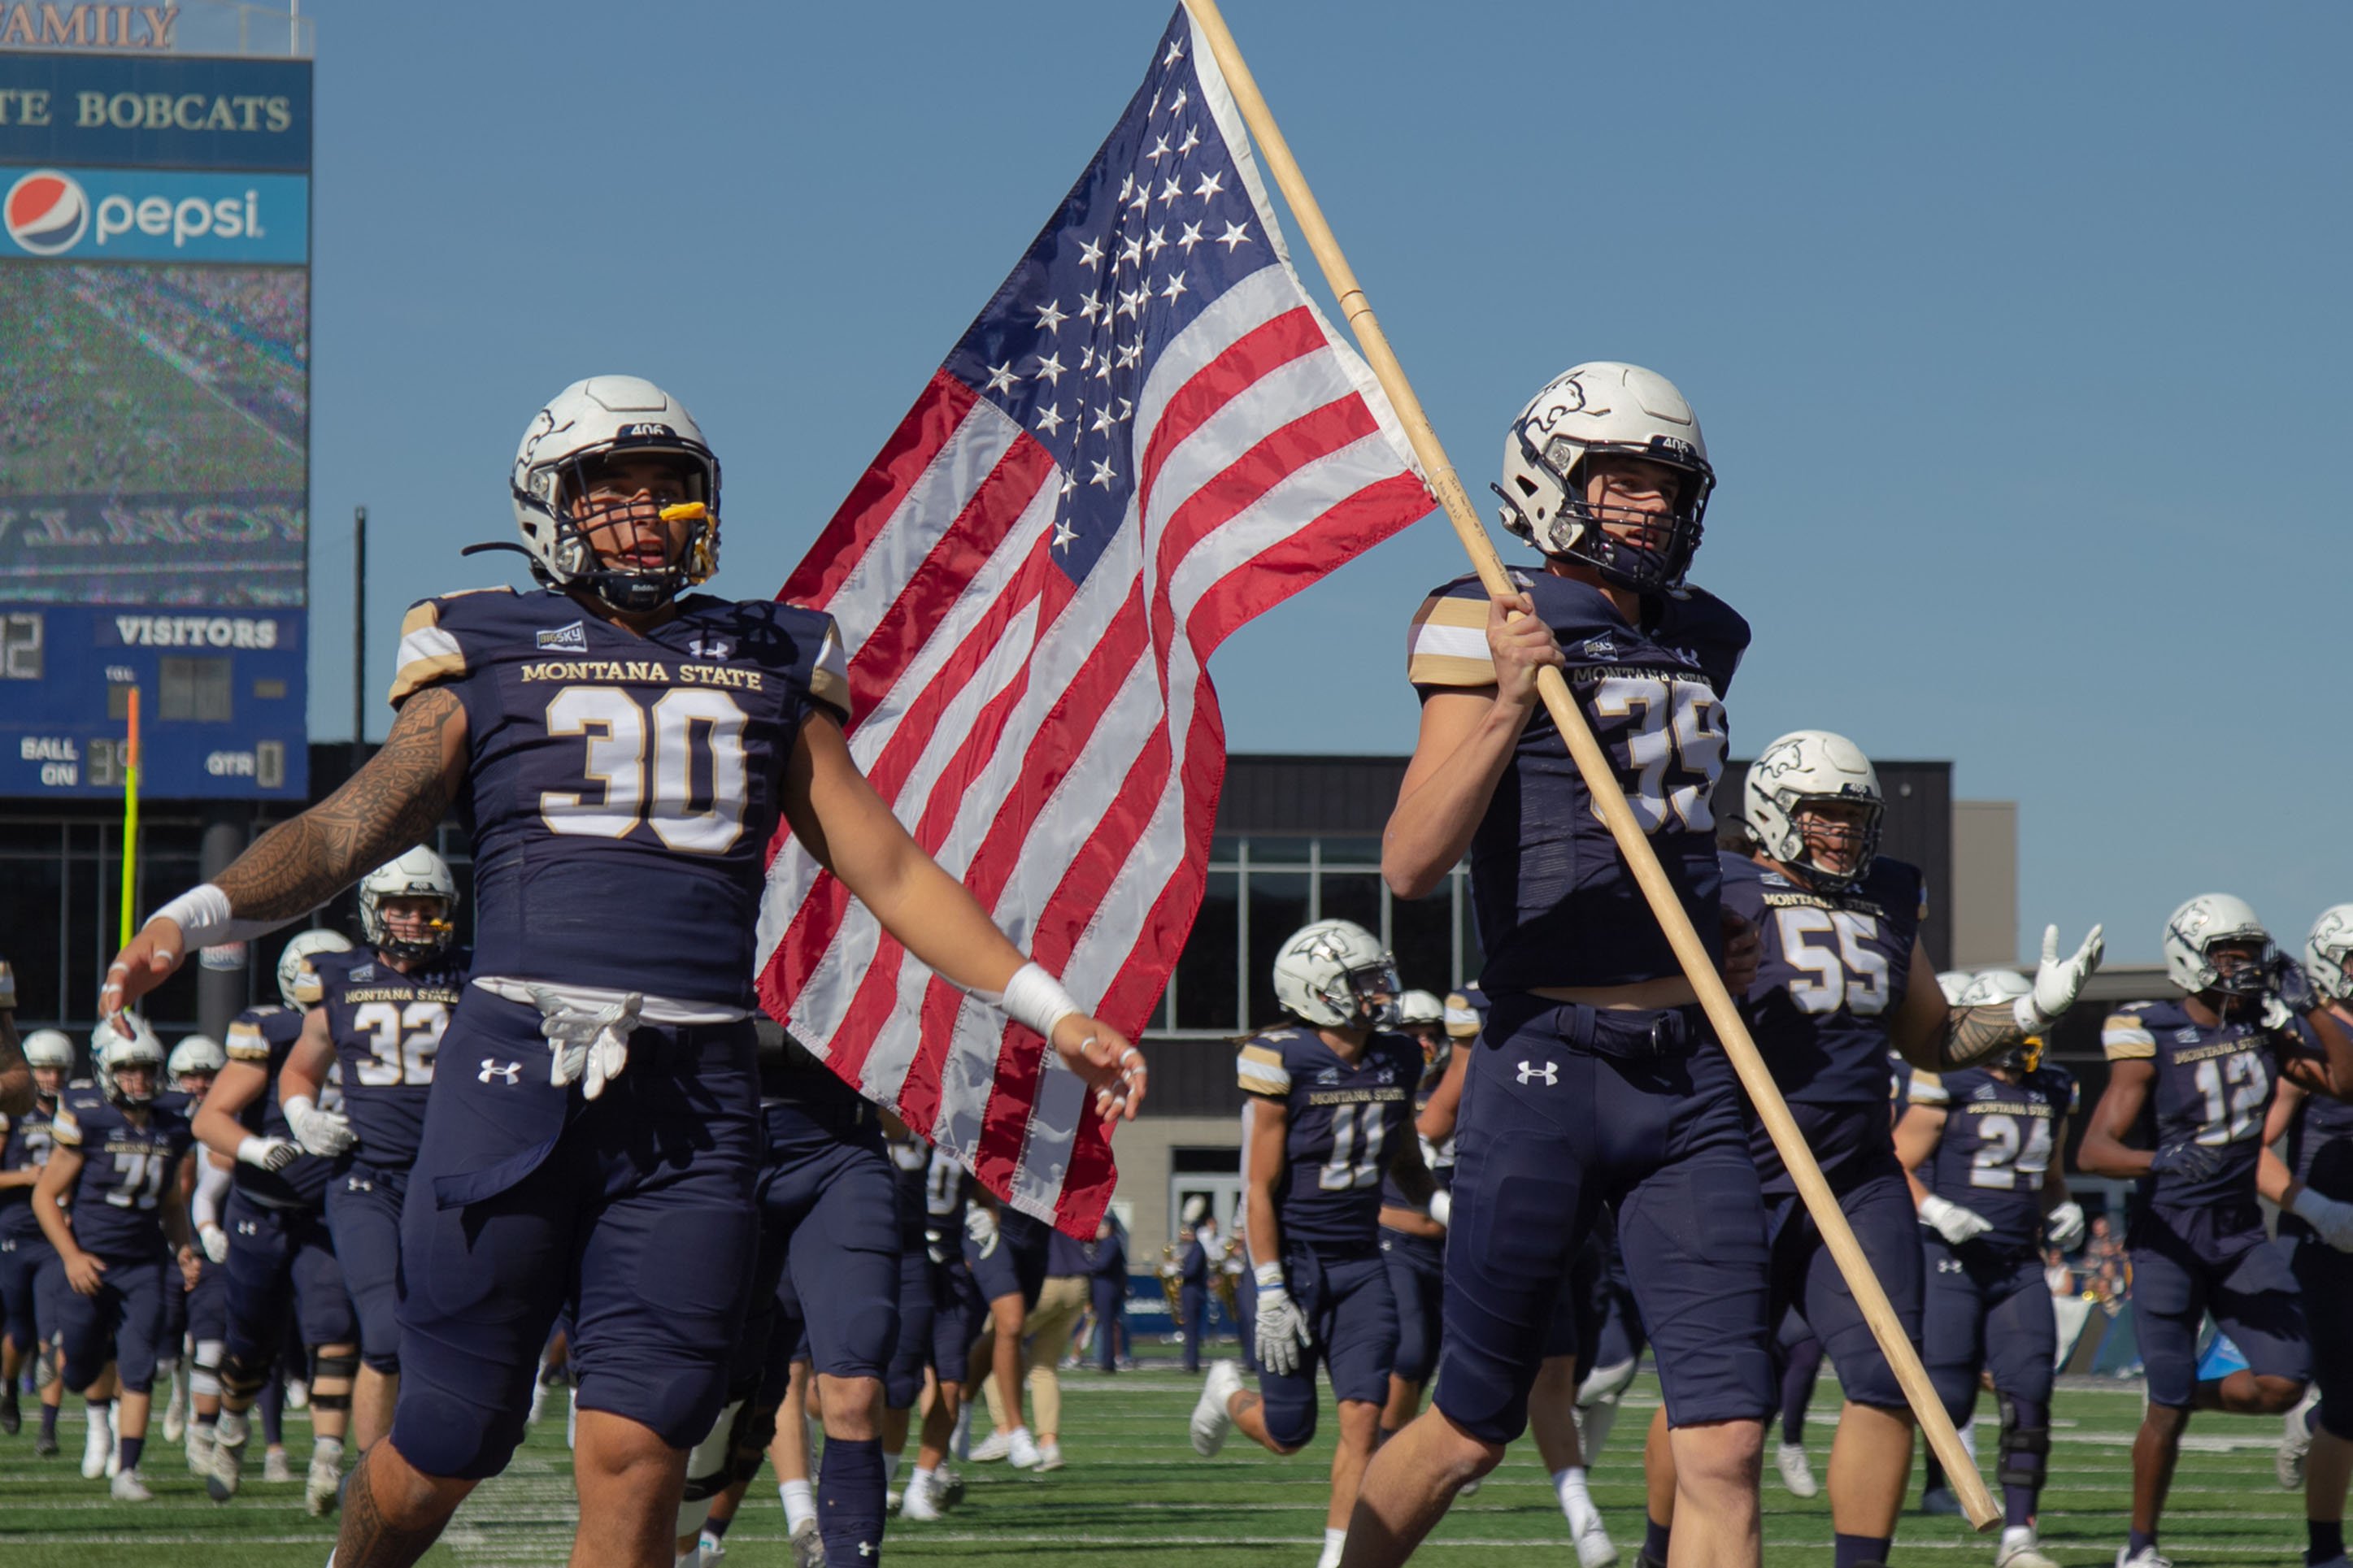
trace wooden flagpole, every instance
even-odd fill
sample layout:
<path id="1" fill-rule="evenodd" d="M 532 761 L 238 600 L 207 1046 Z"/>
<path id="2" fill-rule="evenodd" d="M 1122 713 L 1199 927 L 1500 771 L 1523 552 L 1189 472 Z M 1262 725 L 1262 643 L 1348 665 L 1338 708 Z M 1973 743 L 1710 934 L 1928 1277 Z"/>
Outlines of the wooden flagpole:
<path id="1" fill-rule="evenodd" d="M 1539 670 L 1538 689 L 1618 846 L 1637 880 L 1881 1348 L 1973 1526 L 1985 1531 L 2000 1517 L 1991 1498 L 1764 1062 L 1707 951 L 1677 897 L 1557 668 Z M 1492 599 L 1515 595 L 1492 539 L 1475 511 L 1213 0 L 1183 0 L 1204 36 L 1266 163 L 1335 293 L 1368 363 L 1395 407 L 1430 486 Z"/>

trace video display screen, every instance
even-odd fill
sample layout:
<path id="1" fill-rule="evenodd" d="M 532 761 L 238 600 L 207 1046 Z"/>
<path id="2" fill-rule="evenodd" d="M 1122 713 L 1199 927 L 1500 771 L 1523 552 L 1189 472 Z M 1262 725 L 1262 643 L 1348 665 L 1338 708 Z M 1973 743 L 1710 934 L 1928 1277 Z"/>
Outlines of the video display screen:
<path id="1" fill-rule="evenodd" d="M 0 603 L 301 607 L 305 591 L 309 329 L 308 271 L 301 267 L 0 261 Z"/>

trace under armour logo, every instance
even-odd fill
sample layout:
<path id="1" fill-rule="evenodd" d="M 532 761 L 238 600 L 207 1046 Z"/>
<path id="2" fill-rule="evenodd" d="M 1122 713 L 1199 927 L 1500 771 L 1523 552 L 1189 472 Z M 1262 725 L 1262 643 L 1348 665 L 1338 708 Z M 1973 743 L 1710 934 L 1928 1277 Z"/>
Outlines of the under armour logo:
<path id="1" fill-rule="evenodd" d="M 508 1087 L 519 1083 L 521 1062 L 501 1064 L 490 1057 L 481 1059 L 480 1069 L 478 1075 L 479 1081 L 486 1085 L 491 1082 L 494 1077 L 500 1078 Z"/>
<path id="2" fill-rule="evenodd" d="M 347 1191 L 357 1193 L 373 1191 L 373 1183 L 354 1176 L 347 1178 Z"/>
<path id="3" fill-rule="evenodd" d="M 875 1548 L 871 1542 L 861 1541 L 858 1548 L 859 1555 L 862 1558 L 872 1558 L 875 1554 Z"/>
<path id="4" fill-rule="evenodd" d="M 1517 1065 L 1517 1080 L 1524 1085 L 1541 1079 L 1546 1086 L 1550 1087 L 1557 1084 L 1557 1065 L 1548 1062 L 1539 1066 L 1524 1059 Z"/>
<path id="5" fill-rule="evenodd" d="M 247 1236 L 258 1236 L 258 1222 L 248 1220 L 236 1221 L 236 1230 L 237 1234 Z"/>
<path id="6" fill-rule="evenodd" d="M 1936 1266 L 1939 1273 L 1962 1273 L 1965 1268 L 1964 1263 L 1957 1259 L 1939 1259 Z"/>

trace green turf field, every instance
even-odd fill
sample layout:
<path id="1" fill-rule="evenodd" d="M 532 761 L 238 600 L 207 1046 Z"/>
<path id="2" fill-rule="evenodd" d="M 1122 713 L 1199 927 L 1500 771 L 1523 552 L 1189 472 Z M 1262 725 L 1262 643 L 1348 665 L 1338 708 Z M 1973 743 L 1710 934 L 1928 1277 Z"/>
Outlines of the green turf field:
<path id="1" fill-rule="evenodd" d="M 1169 1370 L 1105 1377 L 1085 1372 L 1065 1374 L 1065 1470 L 1035 1478 L 996 1465 L 966 1465 L 967 1500 L 940 1524 L 892 1524 L 888 1553 L 899 1561 L 1082 1563 L 1092 1560 L 1200 1568 L 1314 1563 L 1320 1546 L 1329 1438 L 1290 1460 L 1272 1459 L 1237 1437 L 1215 1461 L 1195 1457 L 1185 1432 L 1198 1382 Z M 159 1495 L 152 1505 L 118 1507 L 78 1471 L 82 1429 L 69 1413 L 58 1459 L 31 1459 L 31 1431 L 0 1442 L 0 1564 L 19 1568 L 157 1564 L 184 1568 L 322 1563 L 331 1536 L 327 1525 L 301 1513 L 301 1487 L 252 1483 L 235 1505 L 212 1506 L 173 1448 L 154 1451 L 145 1468 Z M 2277 1421 L 2200 1415 L 2188 1437 L 2163 1534 L 2162 1549 L 2181 1564 L 2291 1564 L 2302 1561 L 2302 1500 L 2276 1489 L 2271 1467 Z M 2078 1384 L 2059 1393 L 2042 1525 L 2046 1551 L 2071 1568 L 2112 1563 L 2123 1535 L 2130 1436 L 2142 1407 L 2137 1384 Z M 512 1471 L 478 1492 L 429 1563 L 561 1563 L 571 1539 L 571 1500 L 560 1418 L 539 1426 Z M 1531 1447 L 1523 1444 L 1475 1497 L 1458 1503 L 1419 1561 L 1508 1565 L 1574 1565 L 1560 1515 Z M 1655 1384 L 1646 1373 L 1595 1472 L 1593 1492 L 1630 1568 L 1642 1524 L 1639 1437 L 1655 1401 Z M 1799 1501 L 1781 1489 L 1768 1461 L 1765 1504 L 1767 1564 L 1828 1563 L 1831 1535 L 1825 1500 Z M 1957 1520 L 1905 1515 L 1892 1562 L 1899 1565 L 1990 1563 L 1992 1539 L 1972 1537 Z M 772 1479 L 763 1476 L 728 1541 L 727 1568 L 765 1568 L 790 1561 Z M 1826 1461 L 1836 1389 L 1826 1377 L 1807 1434 L 1818 1475 Z M 289 1435 L 298 1471 L 308 1449 L 308 1427 L 290 1414 Z"/>

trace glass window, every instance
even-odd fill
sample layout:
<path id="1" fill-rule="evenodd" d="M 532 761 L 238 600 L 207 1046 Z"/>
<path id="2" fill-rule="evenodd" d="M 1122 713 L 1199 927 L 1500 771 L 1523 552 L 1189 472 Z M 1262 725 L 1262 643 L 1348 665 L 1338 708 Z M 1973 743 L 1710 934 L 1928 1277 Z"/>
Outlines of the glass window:
<path id="1" fill-rule="evenodd" d="M 1321 918 L 1352 921 L 1377 936 L 1381 933 L 1382 885 L 1377 875 L 1360 873 L 1335 873 L 1328 870 L 1321 878 Z"/>
<path id="2" fill-rule="evenodd" d="M 1309 865 L 1314 841 L 1309 837 L 1250 836 L 1248 839 L 1250 858 L 1253 867 L 1276 865 L 1303 868 Z"/>
<path id="3" fill-rule="evenodd" d="M 1231 864 L 1239 859 L 1244 840 L 1238 836 L 1221 834 L 1213 836 L 1210 856 L 1212 862 L 1222 864 Z"/>
<path id="4" fill-rule="evenodd" d="M 1208 873 L 1201 908 L 1178 959 L 1174 980 L 1176 1027 L 1239 1034 L 1241 1028 L 1236 958 L 1240 941 L 1239 877 L 1231 871 Z"/>
<path id="5" fill-rule="evenodd" d="M 1448 878 L 1435 893 L 1419 900 L 1392 899 L 1390 913 L 1391 926 L 1390 946 L 1398 963 L 1401 980 L 1408 988 L 1429 990 L 1442 995 L 1454 984 L 1455 943 L 1451 890 L 1453 879 Z"/>
<path id="6" fill-rule="evenodd" d="M 1271 1026 L 1281 1016 L 1272 987 L 1272 962 L 1285 941 L 1309 920 L 1309 877 L 1303 872 L 1253 872 L 1249 879 L 1249 948 L 1246 959 L 1250 1005 L 1247 1026 L 1254 1028 Z M 1254 840 L 1252 853 L 1255 860 L 1258 841 Z"/>

